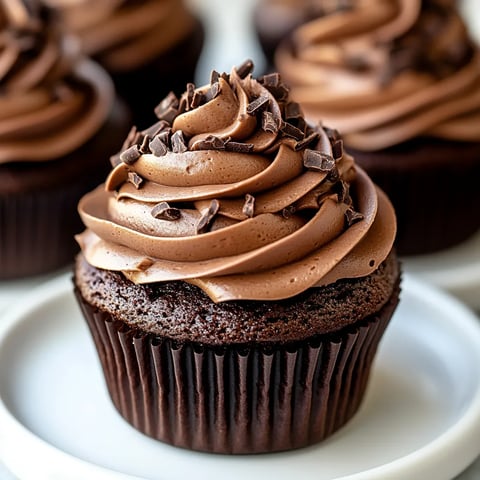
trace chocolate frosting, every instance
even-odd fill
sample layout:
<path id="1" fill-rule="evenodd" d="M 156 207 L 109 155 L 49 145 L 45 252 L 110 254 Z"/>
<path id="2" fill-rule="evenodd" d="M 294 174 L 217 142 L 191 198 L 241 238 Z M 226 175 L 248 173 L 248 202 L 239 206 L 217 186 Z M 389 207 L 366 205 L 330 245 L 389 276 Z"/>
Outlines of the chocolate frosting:
<path id="1" fill-rule="evenodd" d="M 150 61 L 183 40 L 191 32 L 195 25 L 193 17 L 182 0 L 44 0 L 51 6 L 57 10 L 65 21 L 69 29 L 79 37 L 84 51 L 95 58 L 110 71 L 119 72 L 134 69 Z"/>
<path id="2" fill-rule="evenodd" d="M 109 78 L 100 67 L 80 55 L 77 43 L 71 38 L 62 35 L 47 10 L 34 3 L 20 0 L 0 0 L 0 25 L 1 29 L 0 46 L 0 163 L 53 160 L 71 152 L 91 138 L 103 124 L 113 104 L 114 90 Z"/>
<path id="3" fill-rule="evenodd" d="M 88 262 L 99 268 L 123 272 L 135 284 L 184 280 L 199 286 L 216 302 L 237 299 L 274 300 L 291 297 L 313 286 L 332 283 L 341 278 L 354 278 L 368 275 L 378 267 L 391 250 L 396 228 L 394 212 L 388 200 L 345 152 L 338 132 L 321 126 L 311 127 L 305 121 L 298 104 L 289 100 L 287 88 L 276 73 L 255 80 L 250 73 L 253 66 L 248 62 L 227 75 L 213 72 L 211 84 L 198 88 L 190 84 L 179 100 L 171 93 L 157 108 L 158 123 L 139 133 L 133 128 L 120 154 L 112 159 L 114 166 L 105 184 L 85 196 L 79 203 L 79 212 L 87 228 L 77 239 Z"/>
<path id="4" fill-rule="evenodd" d="M 362 0 L 327 16 L 310 21 L 295 30 L 288 42 L 284 42 L 277 51 L 275 61 L 286 82 L 292 86 L 292 97 L 301 104 L 309 120 L 321 119 L 341 131 L 348 146 L 363 150 L 376 150 L 397 144 L 418 136 L 427 136 L 458 141 L 480 141 L 480 88 L 480 53 L 471 41 L 453 0 Z"/>

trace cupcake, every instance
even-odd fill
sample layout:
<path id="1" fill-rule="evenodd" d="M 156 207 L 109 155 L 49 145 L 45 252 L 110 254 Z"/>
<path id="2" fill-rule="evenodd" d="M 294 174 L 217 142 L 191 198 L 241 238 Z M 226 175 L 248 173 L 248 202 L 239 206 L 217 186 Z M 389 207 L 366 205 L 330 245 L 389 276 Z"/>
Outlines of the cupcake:
<path id="1" fill-rule="evenodd" d="M 147 126 L 155 120 L 151 107 L 171 91 L 181 93 L 186 83 L 193 80 L 196 65 L 201 53 L 204 39 L 204 31 L 201 23 L 190 11 L 183 0 L 44 0 L 58 11 L 65 23 L 67 28 L 78 36 L 85 52 L 101 64 L 110 74 L 120 95 L 126 100 L 132 111 L 135 124 L 141 126 Z"/>
<path id="2" fill-rule="evenodd" d="M 82 225 L 77 212 L 77 204 L 81 196 L 99 183 L 109 171 L 108 157 L 119 149 L 128 130 L 130 121 L 126 108 L 115 99 L 113 84 L 104 70 L 91 61 L 83 59 L 79 54 L 76 42 L 60 34 L 48 11 L 31 2 L 11 0 L 0 2 L 0 26 L 2 33 L 0 92 L 0 279 L 18 278 L 48 272 L 72 262 L 79 247 L 71 236 L 81 231 Z"/>
<path id="3" fill-rule="evenodd" d="M 386 191 L 396 210 L 398 222 L 397 248 L 400 254 L 421 254 L 437 251 L 458 244 L 477 232 L 480 227 L 480 191 L 477 186 L 480 170 L 480 53 L 469 37 L 454 0 L 405 0 L 389 1 L 371 0 L 352 4 L 350 9 L 317 19 L 301 26 L 276 51 L 276 65 L 291 88 L 292 97 L 301 104 L 308 119 L 314 121 L 321 119 L 342 132 L 346 148 L 379 186 Z"/>
<path id="4" fill-rule="evenodd" d="M 319 17 L 325 15 L 347 8 L 349 0 L 261 0 L 256 3 L 253 14 L 253 23 L 255 31 L 261 47 L 267 59 L 269 66 L 273 67 L 273 61 L 274 53 L 279 44 L 287 37 L 298 27 L 303 24 Z"/>
<path id="5" fill-rule="evenodd" d="M 210 84 L 196 89 L 192 84 L 179 98 L 169 95 L 155 109 L 159 121 L 150 128 L 131 135 L 105 182 L 80 200 L 79 211 L 87 229 L 77 237 L 82 251 L 76 261 L 74 279 L 76 296 L 95 342 L 113 404 L 133 427 L 153 438 L 187 449 L 220 453 L 259 453 L 294 449 L 322 441 L 350 420 L 361 404 L 377 347 L 399 299 L 399 265 L 392 247 L 396 228 L 394 211 L 387 198 L 343 150 L 341 137 L 335 130 L 307 125 L 298 104 L 289 100 L 288 90 L 276 73 L 253 79 L 250 61 L 227 74 L 213 72 Z"/>

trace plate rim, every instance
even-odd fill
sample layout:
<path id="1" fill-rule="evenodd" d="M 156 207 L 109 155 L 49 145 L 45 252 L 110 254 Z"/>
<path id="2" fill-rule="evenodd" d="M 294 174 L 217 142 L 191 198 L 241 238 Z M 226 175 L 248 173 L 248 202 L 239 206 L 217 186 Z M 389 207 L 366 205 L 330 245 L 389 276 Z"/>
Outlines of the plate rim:
<path id="1" fill-rule="evenodd" d="M 449 453 L 449 466 L 455 476 L 473 462 L 480 452 L 480 445 L 474 448 L 480 429 L 480 379 L 462 415 L 437 437 L 416 450 L 384 464 L 355 473 L 336 477 L 331 480 L 382 480 L 386 478 L 405 478 L 404 475 L 418 474 L 418 470 L 434 460 L 438 465 L 438 455 Z M 87 472 L 90 478 L 105 480 L 121 479 L 126 480 L 138 480 L 144 478 L 113 470 L 77 457 L 56 447 L 35 434 L 20 422 L 4 403 L 2 391 L 0 391 L 0 457 L 5 465 L 16 475 L 22 470 L 21 463 L 25 463 L 22 451 L 26 450 L 39 461 L 50 456 L 56 460 L 48 462 L 59 471 L 52 471 L 46 476 L 37 476 L 42 473 L 37 471 L 35 477 L 29 476 L 28 472 L 20 478 L 51 478 L 56 475 L 60 478 L 66 466 L 71 471 L 75 466 L 74 478 L 82 479 Z M 4 348 L 9 336 L 19 324 L 28 320 L 31 312 L 63 297 L 72 291 L 71 273 L 65 273 L 36 287 L 20 301 L 9 307 L 0 321 L 0 351 Z M 463 334 L 480 346 L 480 325 L 479 320 L 473 311 L 450 294 L 408 273 L 403 273 L 402 291 L 418 299 L 427 294 L 435 304 L 434 308 L 458 314 L 461 327 L 468 330 Z M 461 455 L 452 455 L 452 445 L 462 444 Z M 14 444 L 23 446 L 20 453 L 15 452 Z M 477 357 L 480 361 L 480 347 Z M 37 465 L 30 460 L 29 465 Z M 12 441 L 9 435 L 17 441 Z"/>

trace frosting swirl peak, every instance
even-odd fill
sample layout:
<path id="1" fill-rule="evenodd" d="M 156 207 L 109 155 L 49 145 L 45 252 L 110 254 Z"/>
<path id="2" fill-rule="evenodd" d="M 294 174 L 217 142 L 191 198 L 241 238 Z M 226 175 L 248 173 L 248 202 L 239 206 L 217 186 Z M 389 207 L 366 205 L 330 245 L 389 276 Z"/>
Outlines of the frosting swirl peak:
<path id="1" fill-rule="evenodd" d="M 99 268 L 121 271 L 135 283 L 183 280 L 198 285 L 215 301 L 238 299 L 274 300 L 293 296 L 313 286 L 331 283 L 340 278 L 364 276 L 375 270 L 391 250 L 395 232 L 395 217 L 390 203 L 363 172 L 355 168 L 352 157 L 345 153 L 338 132 L 321 126 L 313 127 L 306 123 L 298 104 L 289 100 L 288 91 L 277 73 L 254 79 L 251 74 L 253 64 L 247 62 L 227 75 L 213 72 L 210 84 L 196 89 L 191 83 L 180 99 L 171 94 L 155 109 L 159 121 L 141 133 L 133 128 L 121 152 L 112 159 L 113 168 L 105 184 L 85 196 L 79 204 L 79 211 L 87 229 L 77 239 L 88 262 Z"/>

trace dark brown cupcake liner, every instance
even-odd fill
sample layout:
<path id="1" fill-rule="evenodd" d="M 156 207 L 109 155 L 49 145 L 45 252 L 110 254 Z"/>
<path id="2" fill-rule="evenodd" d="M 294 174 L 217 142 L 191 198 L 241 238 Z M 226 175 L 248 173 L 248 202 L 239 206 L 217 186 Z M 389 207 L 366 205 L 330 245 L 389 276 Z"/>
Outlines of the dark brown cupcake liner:
<path id="1" fill-rule="evenodd" d="M 264 346 L 234 346 L 218 347 L 193 343 L 180 343 L 141 332 L 91 306 L 76 289 L 76 295 L 93 337 L 99 356 L 111 398 L 118 411 L 133 427 L 151 437 L 179 447 L 215 453 L 250 453 L 273 452 L 303 447 L 323 440 L 344 425 L 357 411 L 363 398 L 377 347 L 398 301 L 398 296 L 394 295 L 388 304 L 375 316 L 333 335 L 317 336 L 295 344 Z"/>
<path id="2" fill-rule="evenodd" d="M 27 193 L 0 195 L 0 280 L 9 279 L 49 272 L 59 268 L 71 262 L 78 248 L 72 235 L 81 231 L 82 226 L 76 211 L 78 200 L 85 191 L 85 187 L 68 185 L 56 188 Z"/>
<path id="3" fill-rule="evenodd" d="M 480 143 L 467 144 L 420 139 L 416 142 L 412 142 L 379 152 L 365 152 L 349 149 L 358 164 L 364 168 L 375 183 L 387 193 L 395 209 L 398 228 L 395 247 L 400 255 L 415 255 L 429 253 L 448 248 L 463 242 L 480 230 L 480 191 L 477 184 L 480 177 Z"/>

